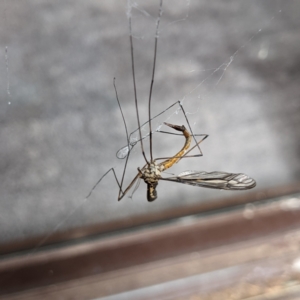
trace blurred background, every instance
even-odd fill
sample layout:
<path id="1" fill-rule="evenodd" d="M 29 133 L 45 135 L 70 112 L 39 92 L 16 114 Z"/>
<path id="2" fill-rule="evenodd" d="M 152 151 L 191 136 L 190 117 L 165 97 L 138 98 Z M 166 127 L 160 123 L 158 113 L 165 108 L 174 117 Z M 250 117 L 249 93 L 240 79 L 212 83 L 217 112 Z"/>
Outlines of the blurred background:
<path id="1" fill-rule="evenodd" d="M 130 191 L 121 201 L 117 201 L 118 187 L 111 172 L 97 187 L 89 199 L 84 200 L 94 184 L 109 168 L 114 167 L 120 179 L 124 166 L 124 160 L 116 158 L 116 152 L 126 144 L 126 134 L 113 87 L 114 77 L 129 133 L 137 128 L 134 102 L 126 1 L 83 1 L 16 0 L 0 2 L 0 118 L 1 122 L 0 133 L 0 244 L 37 236 L 42 238 L 58 230 L 62 232 L 74 228 L 145 216 L 213 201 L 227 201 L 231 196 L 251 194 L 252 199 L 261 199 L 263 191 L 300 182 L 300 103 L 299 72 L 300 60 L 299 1 L 260 0 L 252 1 L 164 1 L 159 33 L 156 70 L 152 101 L 152 115 L 162 114 L 153 120 L 153 129 L 168 130 L 161 124 L 165 121 L 174 124 L 187 124 L 177 105 L 165 110 L 176 101 L 181 100 L 194 133 L 210 135 L 201 145 L 203 157 L 182 159 L 169 173 L 176 174 L 186 170 L 242 172 L 258 181 L 254 191 L 232 192 L 206 189 L 160 181 L 158 188 L 158 200 L 148 204 L 146 197 L 146 185 L 142 182 L 132 198 Z M 138 101 L 142 123 L 147 122 L 147 107 L 152 69 L 155 29 L 159 5 L 158 1 L 135 1 L 132 10 L 132 24 Z M 153 137 L 154 157 L 163 157 L 175 154 L 183 146 L 184 138 L 155 132 Z M 124 186 L 128 185 L 144 163 L 138 144 L 131 151 Z M 148 127 L 143 127 L 143 134 L 147 134 Z"/>

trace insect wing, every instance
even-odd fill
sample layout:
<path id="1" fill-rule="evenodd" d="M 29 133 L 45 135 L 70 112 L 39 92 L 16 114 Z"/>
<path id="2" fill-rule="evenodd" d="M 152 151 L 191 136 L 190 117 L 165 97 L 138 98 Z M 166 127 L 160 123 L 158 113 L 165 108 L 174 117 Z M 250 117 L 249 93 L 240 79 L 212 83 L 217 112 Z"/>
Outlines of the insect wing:
<path id="1" fill-rule="evenodd" d="M 180 183 L 209 188 L 231 190 L 242 190 L 254 188 L 256 184 L 255 180 L 246 175 L 242 173 L 232 173 L 213 171 L 215 172 L 195 171 L 186 171 L 175 177 L 164 178 L 160 178 L 163 180 L 170 181 L 174 181 Z"/>

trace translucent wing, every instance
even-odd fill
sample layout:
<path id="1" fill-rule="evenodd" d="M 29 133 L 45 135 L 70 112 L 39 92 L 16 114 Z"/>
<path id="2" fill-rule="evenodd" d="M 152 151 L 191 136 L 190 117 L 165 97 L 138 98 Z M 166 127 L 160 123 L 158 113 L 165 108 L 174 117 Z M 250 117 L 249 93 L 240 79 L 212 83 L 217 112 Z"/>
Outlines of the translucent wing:
<path id="1" fill-rule="evenodd" d="M 209 188 L 231 190 L 241 190 L 250 189 L 256 186 L 255 180 L 244 174 L 240 173 L 232 173 L 213 171 L 215 172 L 195 171 L 186 171 L 181 173 L 177 176 L 166 178 L 161 178 L 161 180 L 172 181 L 180 183 Z"/>

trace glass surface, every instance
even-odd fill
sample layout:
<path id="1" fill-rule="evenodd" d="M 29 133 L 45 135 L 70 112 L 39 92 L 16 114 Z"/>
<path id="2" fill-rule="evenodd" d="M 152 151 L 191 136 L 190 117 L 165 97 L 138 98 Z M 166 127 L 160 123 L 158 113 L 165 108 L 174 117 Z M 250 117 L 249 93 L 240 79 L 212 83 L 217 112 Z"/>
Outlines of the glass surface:
<path id="1" fill-rule="evenodd" d="M 51 234 L 55 231 L 164 211 L 176 207 L 183 207 L 247 192 L 232 192 L 206 189 L 169 182 L 160 182 L 158 186 L 158 200 L 148 204 L 146 197 L 146 185 L 142 182 L 130 200 L 131 190 L 121 201 L 117 202 L 118 188 L 112 173 L 107 175 L 86 201 L 86 196 L 97 181 L 112 166 L 120 179 L 125 161 L 116 157 L 116 152 L 127 143 L 124 126 L 113 87 L 114 77 L 129 133 L 137 128 L 133 89 L 126 1 L 81 1 L 17 0 L 0 2 L 0 38 L 0 118 L 1 122 L 0 165 L 0 243 L 33 236 Z M 201 146 L 204 157 L 184 159 L 167 172 L 175 174 L 188 170 L 244 173 L 257 180 L 257 198 L 261 190 L 291 183 L 300 180 L 299 148 L 300 128 L 299 76 L 298 71 L 300 45 L 299 32 L 299 1 L 164 1 L 158 44 L 156 72 L 152 100 L 152 115 L 156 116 L 178 100 L 182 102 L 189 121 L 195 134 L 210 134 Z M 147 104 L 149 93 L 153 59 L 155 28 L 159 5 L 158 1 L 138 1 L 132 11 L 135 67 L 141 123 L 148 122 Z M 156 132 L 153 136 L 153 158 L 172 156 L 184 145 L 184 138 Z M 162 121 L 180 125 L 187 124 L 183 115 L 176 105 L 152 121 L 153 129 L 167 130 Z M 145 163 L 138 142 L 132 149 L 124 184 L 125 188 Z M 145 138 L 145 150 L 149 159 L 149 139 Z M 143 127 L 143 134 L 148 134 L 148 127 Z"/>

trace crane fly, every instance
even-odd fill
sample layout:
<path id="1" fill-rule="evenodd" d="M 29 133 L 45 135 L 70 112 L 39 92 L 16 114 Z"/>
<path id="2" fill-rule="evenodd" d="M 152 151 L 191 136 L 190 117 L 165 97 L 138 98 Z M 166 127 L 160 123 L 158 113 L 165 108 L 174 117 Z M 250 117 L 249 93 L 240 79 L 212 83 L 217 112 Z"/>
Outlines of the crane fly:
<path id="1" fill-rule="evenodd" d="M 165 178 L 161 177 L 162 172 L 170 168 L 182 158 L 189 148 L 191 143 L 192 137 L 191 135 L 184 125 L 180 126 L 171 124 L 165 122 L 164 124 L 178 131 L 181 131 L 185 138 L 185 142 L 181 150 L 172 157 L 158 164 L 157 164 L 155 159 L 141 169 L 138 169 L 139 172 L 135 180 L 140 177 L 147 185 L 147 200 L 150 202 L 154 201 L 157 197 L 156 188 L 159 180 L 163 180 L 192 185 L 201 187 L 230 190 L 241 190 L 253 188 L 256 184 L 254 180 L 246 175 L 241 173 L 213 172 L 186 171 L 176 176 Z"/>
<path id="2" fill-rule="evenodd" d="M 122 176 L 120 183 L 117 177 L 114 168 L 109 169 L 95 184 L 86 198 L 88 198 L 96 187 L 109 172 L 112 171 L 119 187 L 118 202 L 122 199 L 137 181 L 143 180 L 147 185 L 147 200 L 152 203 L 157 197 L 157 193 L 156 189 L 159 181 L 167 181 L 191 185 L 201 187 L 216 189 L 233 190 L 245 190 L 250 189 L 256 186 L 255 180 L 242 173 L 232 173 L 217 171 L 210 172 L 200 171 L 185 171 L 176 176 L 168 177 L 162 177 L 162 173 L 184 158 L 202 156 L 202 153 L 199 144 L 209 135 L 203 134 L 194 134 L 187 118 L 182 104 L 178 101 L 179 106 L 185 117 L 190 131 L 188 131 L 184 125 L 176 125 L 164 122 L 165 125 L 179 132 L 185 139 L 184 144 L 180 151 L 173 156 L 169 157 L 153 159 L 152 142 L 153 131 L 152 130 L 151 103 L 156 63 L 157 48 L 159 31 L 159 25 L 162 14 L 162 0 L 160 0 L 160 4 L 158 16 L 156 24 L 156 30 L 154 48 L 154 54 L 148 104 L 148 121 L 142 125 L 149 124 L 149 132 L 146 136 L 142 136 L 138 105 L 136 84 L 134 60 L 134 55 L 133 40 L 131 22 L 131 14 L 132 4 L 128 0 L 128 12 L 130 47 L 133 85 L 135 106 L 138 129 L 139 140 L 133 143 L 130 140 L 124 115 L 120 103 L 114 79 L 114 86 L 116 97 L 122 117 L 126 133 L 127 141 L 127 146 L 121 148 L 117 153 L 117 158 L 126 158 Z M 138 172 L 129 185 L 123 190 L 123 184 L 127 165 L 131 150 L 138 142 L 140 143 L 141 151 L 146 163 L 142 168 L 137 168 Z M 144 150 L 144 145 L 143 140 L 149 136 L 150 148 L 150 159 L 148 159 Z M 196 147 L 200 150 L 200 154 L 187 156 L 187 154 Z M 198 142 L 195 136 L 203 136 Z M 193 138 L 196 144 L 190 148 Z M 157 160 L 164 160 L 158 164 Z M 173 103 L 169 108 L 177 104 Z"/>

